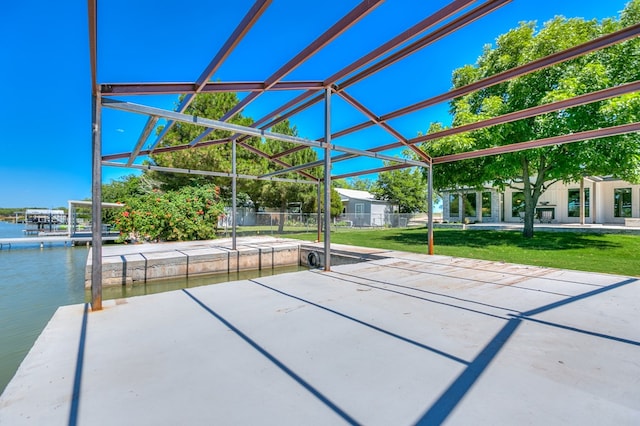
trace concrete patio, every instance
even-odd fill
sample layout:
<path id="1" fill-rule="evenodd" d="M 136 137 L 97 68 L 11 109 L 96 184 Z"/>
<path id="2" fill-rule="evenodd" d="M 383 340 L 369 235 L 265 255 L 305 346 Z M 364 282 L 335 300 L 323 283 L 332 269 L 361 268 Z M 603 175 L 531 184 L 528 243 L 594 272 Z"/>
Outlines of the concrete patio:
<path id="1" fill-rule="evenodd" d="M 72 424 L 89 425 L 112 424 L 321 424 L 409 425 L 414 424 L 640 424 L 640 279 L 439 256 L 384 252 L 386 258 L 332 268 L 332 272 L 306 271 L 105 302 L 103 311 L 90 313 L 83 304 L 59 308 L 0 399 L 0 424 Z"/>

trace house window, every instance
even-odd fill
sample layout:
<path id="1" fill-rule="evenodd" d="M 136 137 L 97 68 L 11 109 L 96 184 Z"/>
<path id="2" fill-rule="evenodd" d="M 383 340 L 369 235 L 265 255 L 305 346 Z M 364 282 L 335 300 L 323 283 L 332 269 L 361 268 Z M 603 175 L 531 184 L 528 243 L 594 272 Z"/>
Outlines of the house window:
<path id="1" fill-rule="evenodd" d="M 492 215 L 492 196 L 491 192 L 483 192 L 482 195 L 482 217 L 491 217 Z"/>
<path id="2" fill-rule="evenodd" d="M 632 193 L 631 188 L 615 188 L 614 191 L 614 217 L 632 217 L 632 202 L 631 204 Z"/>
<path id="3" fill-rule="evenodd" d="M 568 217 L 580 217 L 580 189 L 568 189 Z M 584 213 L 585 217 L 589 217 L 589 207 L 590 201 L 589 188 L 584 188 Z"/>
<path id="4" fill-rule="evenodd" d="M 524 212 L 525 206 L 525 200 L 524 193 L 522 192 L 513 192 L 512 195 L 512 217 L 518 217 L 520 216 L 519 212 Z"/>
<path id="5" fill-rule="evenodd" d="M 463 200 L 464 202 L 464 208 L 465 216 L 471 217 L 475 217 L 476 215 L 476 195 L 478 195 L 474 192 L 472 193 L 468 193 L 464 194 Z"/>
<path id="6" fill-rule="evenodd" d="M 357 217 L 365 215 L 364 214 L 364 203 L 356 203 L 355 206 L 355 213 Z"/>
<path id="7" fill-rule="evenodd" d="M 450 217 L 459 217 L 460 213 L 459 204 L 459 194 L 450 194 L 449 197 L 449 213 Z"/>

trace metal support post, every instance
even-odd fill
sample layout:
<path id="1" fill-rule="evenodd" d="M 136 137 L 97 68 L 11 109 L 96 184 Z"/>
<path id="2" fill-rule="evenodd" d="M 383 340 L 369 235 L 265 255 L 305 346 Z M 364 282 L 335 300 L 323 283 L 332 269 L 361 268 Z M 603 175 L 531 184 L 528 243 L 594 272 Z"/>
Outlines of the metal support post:
<path id="1" fill-rule="evenodd" d="M 321 241 L 322 225 L 321 213 L 322 197 L 320 181 L 319 183 L 318 181 L 317 190 L 317 242 Z"/>
<path id="2" fill-rule="evenodd" d="M 91 291 L 92 295 L 91 302 L 92 311 L 97 311 L 102 309 L 102 218 L 101 185 L 102 176 L 101 169 L 101 98 L 100 91 L 93 95 L 92 116 L 92 225 L 92 260 Z"/>
<path id="3" fill-rule="evenodd" d="M 331 268 L 330 243 L 330 237 L 331 215 L 330 209 L 331 205 L 331 123 L 331 87 L 325 88 L 325 137 L 324 170 L 324 251 L 325 263 L 324 270 L 328 272 Z"/>
<path id="4" fill-rule="evenodd" d="M 431 163 L 428 169 L 428 189 L 427 193 L 428 201 L 427 199 L 428 211 L 428 224 L 427 222 L 428 230 L 428 254 L 433 256 L 434 252 L 433 231 L 433 173 L 432 171 L 433 167 L 433 163 Z"/>
<path id="5" fill-rule="evenodd" d="M 236 152 L 237 144 L 236 139 L 233 139 L 232 144 L 232 212 L 231 216 L 232 222 L 232 250 L 236 250 L 236 230 L 237 190 L 237 177 L 236 156 Z"/>

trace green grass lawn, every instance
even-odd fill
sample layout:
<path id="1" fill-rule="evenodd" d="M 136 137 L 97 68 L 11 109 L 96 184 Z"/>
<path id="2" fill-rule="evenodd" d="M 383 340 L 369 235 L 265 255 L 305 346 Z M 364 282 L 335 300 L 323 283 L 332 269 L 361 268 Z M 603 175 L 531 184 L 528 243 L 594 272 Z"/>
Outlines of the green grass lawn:
<path id="1" fill-rule="evenodd" d="M 533 239 L 524 239 L 520 232 L 509 231 L 434 229 L 434 254 L 550 267 L 636 276 L 640 276 L 640 236 L 619 234 L 600 234 L 573 232 L 542 232 L 536 231 Z M 406 228 L 404 229 L 358 230 L 342 230 L 331 234 L 331 241 L 335 243 L 427 254 L 427 232 L 425 228 Z M 316 237 L 315 232 L 304 234 L 288 234 L 282 236 L 313 241 Z"/>

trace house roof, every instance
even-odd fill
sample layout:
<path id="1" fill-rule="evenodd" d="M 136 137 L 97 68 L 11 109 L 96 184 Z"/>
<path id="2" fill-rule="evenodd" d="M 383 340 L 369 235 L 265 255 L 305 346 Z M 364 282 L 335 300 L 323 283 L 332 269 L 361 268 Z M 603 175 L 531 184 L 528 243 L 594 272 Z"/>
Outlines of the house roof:
<path id="1" fill-rule="evenodd" d="M 349 189 L 341 188 L 334 188 L 340 195 L 342 201 L 347 201 L 351 199 L 362 200 L 377 202 L 385 202 L 382 200 L 377 200 L 374 195 L 367 191 Z"/>

